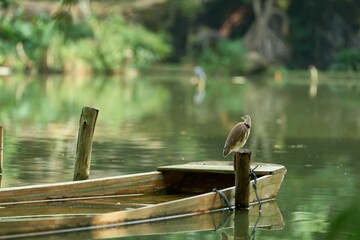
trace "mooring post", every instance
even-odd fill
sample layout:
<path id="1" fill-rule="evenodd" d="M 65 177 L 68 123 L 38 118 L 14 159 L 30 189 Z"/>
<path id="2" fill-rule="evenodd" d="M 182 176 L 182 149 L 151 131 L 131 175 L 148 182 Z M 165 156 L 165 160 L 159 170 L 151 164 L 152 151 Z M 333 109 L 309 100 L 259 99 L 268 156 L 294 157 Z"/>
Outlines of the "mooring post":
<path id="1" fill-rule="evenodd" d="M 92 145 L 92 141 L 96 122 L 99 110 L 93 108 L 87 107 L 83 107 L 79 123 L 79 127 L 77 144 L 76 157 L 73 180 L 84 180 L 89 178 L 90 170 L 90 166 Z"/>
<path id="2" fill-rule="evenodd" d="M 3 135 L 4 131 L 2 126 L 0 126 L 0 175 L 2 175 L 3 171 Z"/>
<path id="3" fill-rule="evenodd" d="M 234 220 L 234 233 L 233 231 L 234 236 L 233 240 L 248 240 L 249 238 L 249 211 L 241 211 L 237 210 L 235 211 Z"/>
<path id="4" fill-rule="evenodd" d="M 233 158 L 234 162 L 235 180 L 235 209 L 248 209 L 249 207 L 250 184 L 250 167 L 251 151 L 250 151 L 246 149 L 243 149 L 239 152 L 234 152 Z"/>

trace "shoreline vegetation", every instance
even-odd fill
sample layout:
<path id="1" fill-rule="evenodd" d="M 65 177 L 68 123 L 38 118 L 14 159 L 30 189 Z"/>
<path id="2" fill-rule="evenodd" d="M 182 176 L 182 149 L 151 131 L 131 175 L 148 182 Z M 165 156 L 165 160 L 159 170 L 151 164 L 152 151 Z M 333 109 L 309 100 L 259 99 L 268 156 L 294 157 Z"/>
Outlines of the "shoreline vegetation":
<path id="1" fill-rule="evenodd" d="M 79 13 L 77 7 L 65 5 L 56 7 L 55 3 L 46 4 L 41 1 L 38 7 L 34 7 L 32 11 L 28 11 L 32 5 L 38 5 L 33 1 L 25 1 L 25 4 L 16 9 L 12 6 L 3 11 L 1 28 L 8 39 L 0 39 L 2 46 L 0 50 L 0 66 L 9 67 L 15 71 L 21 71 L 39 73 L 63 73 L 90 74 L 94 73 L 127 75 L 137 73 L 133 69 L 145 67 L 154 62 L 160 60 L 171 52 L 170 44 L 167 44 L 165 34 L 152 32 L 139 24 L 126 21 L 121 15 L 98 16 L 90 14 Z"/>
<path id="2" fill-rule="evenodd" d="M 313 64 L 320 70 L 332 70 L 350 73 L 360 70 L 360 47 L 356 42 L 356 23 L 352 22 L 354 13 L 350 12 L 345 20 L 343 10 L 350 8 L 350 4 L 343 4 L 340 12 L 333 12 L 334 16 L 343 19 L 347 32 L 335 36 L 342 44 L 329 41 L 328 49 L 313 43 L 325 41 L 323 37 L 304 39 L 313 33 L 304 32 L 305 26 L 296 25 L 302 19 L 293 12 L 294 5 L 299 4 L 298 0 L 285 4 L 280 1 L 272 0 L 265 2 L 254 0 L 249 3 L 240 2 L 231 6 L 224 6 L 216 1 L 207 4 L 200 1 L 149 0 L 125 1 L 121 3 L 84 0 L 73 0 L 35 1 L 31 0 L 17 1 L 1 0 L 0 5 L 0 76 L 14 72 L 81 75 L 102 74 L 128 76 L 132 77 L 155 63 L 172 64 L 200 65 L 208 72 L 235 76 L 266 72 L 272 75 L 287 69 L 307 69 Z M 323 36 L 333 33 L 334 26 L 330 22 Z M 316 3 L 316 8 L 323 3 Z M 336 8 L 336 4 L 328 7 Z M 219 8 L 215 15 L 215 7 Z"/>

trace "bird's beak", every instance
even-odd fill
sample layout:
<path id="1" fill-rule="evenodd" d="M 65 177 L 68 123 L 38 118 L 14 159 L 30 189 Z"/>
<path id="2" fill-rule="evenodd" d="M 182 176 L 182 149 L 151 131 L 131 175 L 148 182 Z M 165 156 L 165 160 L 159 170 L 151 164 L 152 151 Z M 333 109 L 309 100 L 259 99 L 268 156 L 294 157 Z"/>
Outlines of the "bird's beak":
<path id="1" fill-rule="evenodd" d="M 240 118 L 243 120 L 245 120 L 245 118 L 243 117 Z"/>

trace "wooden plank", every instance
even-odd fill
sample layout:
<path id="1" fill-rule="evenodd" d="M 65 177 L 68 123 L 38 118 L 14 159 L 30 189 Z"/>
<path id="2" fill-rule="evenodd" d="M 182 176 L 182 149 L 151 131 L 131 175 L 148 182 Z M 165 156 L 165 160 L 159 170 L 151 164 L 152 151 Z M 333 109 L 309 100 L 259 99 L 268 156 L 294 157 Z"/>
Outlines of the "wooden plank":
<path id="1" fill-rule="evenodd" d="M 0 225 L 0 235 L 20 234 L 34 232 L 49 231 L 61 229 L 82 228 L 92 226 L 117 226 L 122 224 L 137 223 L 142 220 L 151 219 L 155 219 L 159 220 L 165 217 L 180 215 L 196 215 L 205 213 L 217 209 L 225 207 L 223 201 L 219 195 L 213 192 L 203 194 L 187 198 L 158 204 L 153 206 L 149 206 L 131 210 L 107 213 L 92 217 L 84 217 L 64 219 L 37 220 L 31 221 L 18 221 L 2 222 Z M 275 197 L 277 193 L 284 176 L 285 172 L 284 170 L 282 173 L 260 177 L 257 184 L 260 199 L 271 199 Z M 234 204 L 234 198 L 235 188 L 231 187 L 223 190 L 222 191 L 232 204 Z M 255 202 L 256 198 L 254 192 L 250 190 L 250 201 Z M 268 185 L 271 188 L 268 190 Z"/>
<path id="2" fill-rule="evenodd" d="M 103 178 L 80 181 L 38 185 L 0 189 L 0 203 L 24 201 L 29 201 L 45 199 L 64 198 L 81 197 L 90 196 L 109 195 L 124 194 L 147 193 L 157 192 L 165 189 L 165 182 L 162 173 L 156 171 L 153 172 L 137 174 L 133 174 L 125 176 L 120 176 Z"/>
<path id="3" fill-rule="evenodd" d="M 163 166 L 158 167 L 158 171 L 172 171 L 193 172 L 210 172 L 215 173 L 234 174 L 233 164 L 232 162 L 218 161 L 209 161 L 207 162 L 195 162 L 184 164 L 177 165 Z M 254 162 L 250 164 L 250 168 L 253 169 L 257 166 L 254 172 L 258 175 L 275 174 L 279 172 L 284 170 L 285 168 L 284 166 L 277 164 L 261 163 Z"/>
<path id="4" fill-rule="evenodd" d="M 274 199 L 277 195 L 284 178 L 286 172 L 285 170 L 282 172 L 280 172 L 274 175 L 266 175 L 258 178 L 257 181 L 257 189 L 258 195 L 260 200 L 265 200 Z M 258 201 L 257 200 L 253 187 L 250 187 L 250 193 L 249 202 L 251 203 L 255 203 Z M 250 183 L 251 186 L 254 180 L 253 179 Z"/>
<path id="5" fill-rule="evenodd" d="M 184 198 L 190 195 L 171 195 L 149 194 L 129 194 L 127 195 L 117 195 L 93 197 L 77 198 L 61 199 L 34 201 L 7 203 L 0 203 L 0 221 L 9 219 L 14 220 L 24 218 L 31 220 L 41 217 L 52 218 L 61 218 L 62 216 L 93 215 L 97 215 L 103 213 L 133 209 L 156 204 L 163 202 Z"/>

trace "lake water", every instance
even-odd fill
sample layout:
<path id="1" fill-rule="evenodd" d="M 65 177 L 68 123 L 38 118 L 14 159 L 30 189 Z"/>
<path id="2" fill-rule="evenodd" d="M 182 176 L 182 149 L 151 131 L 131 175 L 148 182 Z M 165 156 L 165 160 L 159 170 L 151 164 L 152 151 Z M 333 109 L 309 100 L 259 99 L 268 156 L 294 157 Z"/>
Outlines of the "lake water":
<path id="1" fill-rule="evenodd" d="M 190 83 L 192 69 L 170 68 L 155 68 L 134 79 L 126 79 L 119 77 L 70 77 L 56 76 L 46 77 L 16 76 L 0 79 L 0 124 L 5 128 L 4 147 L 4 173 L 1 180 L 2 187 L 19 186 L 72 180 L 79 117 L 83 106 L 88 106 L 100 109 L 94 136 L 91 171 L 91 178 L 142 172 L 155 170 L 157 166 L 198 161 L 218 160 L 231 161 L 222 157 L 222 148 L 229 130 L 246 113 L 252 117 L 253 128 L 246 147 L 252 151 L 252 160 L 257 161 L 283 164 L 288 171 L 276 201 L 286 224 L 283 229 L 275 230 L 256 230 L 257 239 L 323 239 L 328 231 L 331 219 L 356 196 L 360 195 L 360 155 L 359 151 L 360 135 L 360 78 L 321 74 L 316 96 L 309 92 L 309 80 L 306 72 L 297 74 L 288 73 L 278 82 L 270 77 L 261 79 L 253 78 L 207 77 L 206 91 L 197 92 L 195 86 Z M 223 235 L 215 231 L 177 233 L 128 238 L 133 239 L 222 239 Z"/>

